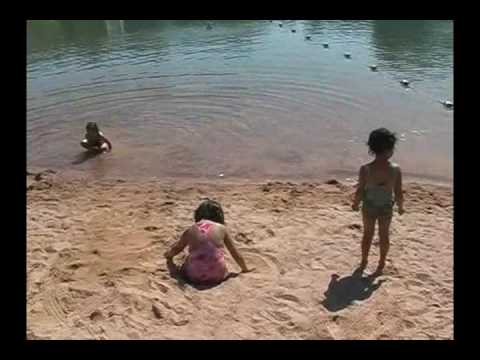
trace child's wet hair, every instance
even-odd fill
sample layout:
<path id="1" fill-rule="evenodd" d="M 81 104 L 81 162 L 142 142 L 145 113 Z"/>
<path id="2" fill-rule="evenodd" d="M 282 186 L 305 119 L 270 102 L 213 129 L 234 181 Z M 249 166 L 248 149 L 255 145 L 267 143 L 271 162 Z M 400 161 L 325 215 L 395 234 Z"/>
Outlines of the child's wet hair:
<path id="1" fill-rule="evenodd" d="M 202 220 L 208 220 L 222 224 L 224 224 L 224 213 L 220 203 L 213 200 L 207 199 L 200 204 L 194 213 L 194 218 L 195 222 Z"/>
<path id="2" fill-rule="evenodd" d="M 397 140 L 396 134 L 392 132 L 385 128 L 380 128 L 375 130 L 370 133 L 369 138 L 367 144 L 369 147 L 369 153 L 373 155 L 383 154 L 387 151 L 393 151 L 395 147 Z"/>
<path id="3" fill-rule="evenodd" d="M 98 125 L 94 122 L 88 122 L 86 126 L 86 129 L 89 130 L 94 130 L 98 132 L 99 130 Z"/>

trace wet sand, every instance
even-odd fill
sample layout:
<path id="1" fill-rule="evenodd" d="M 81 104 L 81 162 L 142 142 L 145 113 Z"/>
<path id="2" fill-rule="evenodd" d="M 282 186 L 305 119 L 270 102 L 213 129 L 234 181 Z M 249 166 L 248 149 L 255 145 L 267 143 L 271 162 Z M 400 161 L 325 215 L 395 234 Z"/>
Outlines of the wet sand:
<path id="1" fill-rule="evenodd" d="M 361 216 L 350 209 L 355 184 L 339 182 L 330 184 L 311 182 L 227 183 L 226 179 L 208 183 L 154 180 L 150 181 L 115 179 L 94 180 L 35 169 L 27 174 L 27 338 L 32 339 L 453 339 L 453 191 L 451 186 L 405 181 L 406 214 L 394 216 L 391 232 L 391 248 L 385 274 L 372 280 L 353 274 L 359 261 L 362 230 Z M 171 276 L 162 254 L 192 222 L 192 211 L 205 196 L 223 203 L 227 225 L 236 244 L 250 266 L 257 267 L 255 272 L 238 275 L 211 289 L 198 289 Z M 366 275 L 374 271 L 378 258 L 378 242 L 375 238 Z M 240 271 L 229 255 L 227 261 L 232 272 Z M 175 262 L 181 264 L 181 255 Z"/>

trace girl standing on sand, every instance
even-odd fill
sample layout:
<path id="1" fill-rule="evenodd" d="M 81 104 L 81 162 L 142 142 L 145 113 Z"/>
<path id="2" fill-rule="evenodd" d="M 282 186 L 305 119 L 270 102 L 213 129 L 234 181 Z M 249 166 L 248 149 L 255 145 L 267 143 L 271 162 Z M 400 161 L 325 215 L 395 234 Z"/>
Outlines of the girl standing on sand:
<path id="1" fill-rule="evenodd" d="M 368 256 L 375 229 L 375 224 L 378 219 L 378 225 L 380 244 L 380 257 L 377 269 L 373 275 L 380 275 L 384 268 L 389 247 L 389 233 L 391 221 L 393 214 L 393 206 L 396 202 L 398 206 L 398 212 L 401 216 L 404 212 L 403 203 L 402 176 L 400 167 L 389 160 L 393 154 L 397 139 L 395 134 L 384 128 L 380 128 L 371 132 L 368 141 L 369 153 L 376 157 L 373 161 L 360 167 L 358 184 L 352 208 L 354 211 L 358 211 L 360 202 L 364 203 L 362 206 L 363 228 L 364 232 L 361 247 L 362 257 L 360 267 L 361 272 L 366 268 L 368 261 Z"/>
<path id="2" fill-rule="evenodd" d="M 224 225 L 224 215 L 221 206 L 218 202 L 211 200 L 205 200 L 195 211 L 194 216 L 195 224 L 183 233 L 179 241 L 172 246 L 164 255 L 167 261 L 172 261 L 173 257 L 182 252 L 184 248 L 188 246 L 189 254 L 181 270 L 182 274 L 190 281 L 196 284 L 203 284 L 208 285 L 220 283 L 227 277 L 227 269 L 224 258 L 224 246 L 228 249 L 234 259 L 241 268 L 243 273 L 253 271 L 253 269 L 248 269 L 244 260 L 235 247 Z"/>

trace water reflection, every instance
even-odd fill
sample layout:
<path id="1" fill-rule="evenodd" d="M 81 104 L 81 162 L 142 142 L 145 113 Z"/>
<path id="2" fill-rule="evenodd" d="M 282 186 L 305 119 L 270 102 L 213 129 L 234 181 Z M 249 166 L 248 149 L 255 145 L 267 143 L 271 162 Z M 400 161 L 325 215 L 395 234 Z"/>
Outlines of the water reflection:
<path id="1" fill-rule="evenodd" d="M 163 28 L 167 25 L 165 20 L 128 20 L 124 21 L 124 28 L 127 33 L 132 33 L 142 31 L 154 30 Z"/>
<path id="2" fill-rule="evenodd" d="M 37 21 L 27 21 L 27 48 L 29 53 L 40 51 L 54 50 L 68 42 L 82 44 L 86 47 L 94 47 L 98 40 L 107 36 L 107 28 L 104 20 L 41 20 Z"/>
<path id="3" fill-rule="evenodd" d="M 451 21 L 415 20 L 402 21 L 386 20 L 373 21 L 372 34 L 375 55 L 384 68 L 417 78 L 432 77 L 443 79 L 451 75 L 451 69 L 453 69 L 453 34 Z"/>
<path id="4" fill-rule="evenodd" d="M 178 53 L 182 55 L 196 55 L 202 53 L 224 53 L 228 60 L 231 51 L 239 51 L 243 53 L 253 50 L 250 45 L 258 43 L 258 36 L 267 31 L 267 23 L 252 21 L 218 21 L 209 22 L 202 20 L 175 21 L 170 20 L 40 20 L 27 22 L 27 44 L 28 64 L 33 65 L 39 61 L 57 60 L 70 55 L 87 59 L 84 64 L 93 64 L 103 60 L 106 53 L 128 52 L 124 55 L 130 58 L 156 54 L 161 57 L 168 54 L 167 47 L 176 47 Z M 206 31 L 205 25 L 212 22 L 213 26 L 212 31 Z M 125 34 L 125 39 L 114 39 L 119 34 Z"/>

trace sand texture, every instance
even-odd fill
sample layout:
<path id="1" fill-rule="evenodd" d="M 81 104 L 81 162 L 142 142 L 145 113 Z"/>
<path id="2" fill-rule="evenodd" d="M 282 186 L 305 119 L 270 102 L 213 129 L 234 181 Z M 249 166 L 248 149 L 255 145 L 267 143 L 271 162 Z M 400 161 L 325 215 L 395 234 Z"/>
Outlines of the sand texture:
<path id="1" fill-rule="evenodd" d="M 385 274 L 373 280 L 352 274 L 359 262 L 362 231 L 361 215 L 350 210 L 353 183 L 292 183 L 282 182 L 229 184 L 226 178 L 214 183 L 196 183 L 155 181 L 97 180 L 65 177 L 50 171 L 29 171 L 27 178 L 27 339 L 453 339 L 453 196 L 451 187 L 408 181 L 404 184 L 406 213 L 402 216 L 395 214 L 391 230 L 391 246 Z M 192 222 L 193 210 L 206 196 L 218 200 L 223 204 L 228 229 L 248 265 L 257 268 L 254 272 L 240 275 L 210 289 L 198 289 L 171 276 L 162 254 Z M 367 275 L 377 266 L 379 248 L 377 235 L 372 246 Z M 238 273 L 239 269 L 228 254 L 227 260 L 231 271 Z M 174 261 L 181 263 L 181 255 Z"/>

